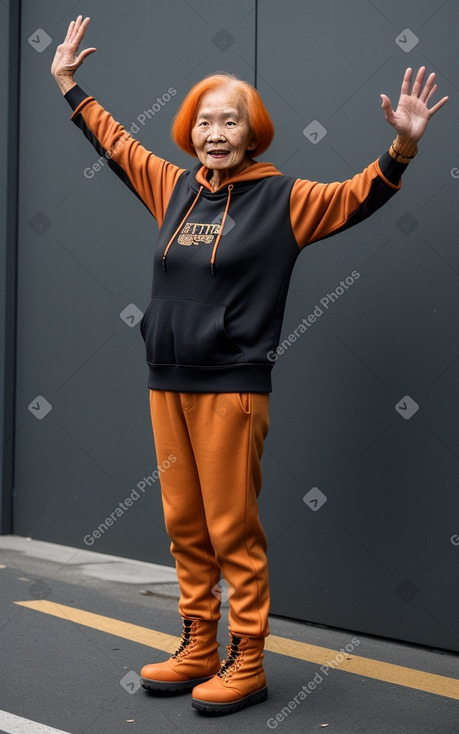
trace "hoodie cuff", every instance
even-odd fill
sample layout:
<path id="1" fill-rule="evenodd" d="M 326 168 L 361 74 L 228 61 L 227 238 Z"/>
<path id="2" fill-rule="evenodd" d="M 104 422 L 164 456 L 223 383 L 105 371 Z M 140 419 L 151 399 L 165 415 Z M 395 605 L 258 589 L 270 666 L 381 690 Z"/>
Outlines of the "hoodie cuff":
<path id="1" fill-rule="evenodd" d="M 386 151 L 379 159 L 378 163 L 381 171 L 387 180 L 391 183 L 396 186 L 400 183 L 400 179 L 402 175 L 406 170 L 408 164 L 404 164 L 397 161 Z"/>
<path id="2" fill-rule="evenodd" d="M 77 85 L 69 90 L 64 96 L 64 97 L 70 105 L 73 110 L 75 111 L 82 101 L 86 99 L 90 96 L 86 93 Z"/>

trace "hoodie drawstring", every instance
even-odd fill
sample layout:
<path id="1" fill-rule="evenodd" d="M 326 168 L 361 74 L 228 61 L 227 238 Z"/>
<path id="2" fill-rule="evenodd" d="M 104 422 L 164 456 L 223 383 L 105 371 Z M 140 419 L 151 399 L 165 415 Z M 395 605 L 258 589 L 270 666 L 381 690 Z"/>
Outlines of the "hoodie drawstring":
<path id="1" fill-rule="evenodd" d="M 163 266 L 163 270 L 166 271 L 166 262 L 167 254 L 169 250 L 172 245 L 173 241 L 182 227 L 193 210 L 199 198 L 204 187 L 201 185 L 197 194 L 192 204 L 179 225 L 170 239 L 167 245 L 163 254 L 162 262 Z"/>
<path id="2" fill-rule="evenodd" d="M 231 192 L 234 188 L 231 183 L 228 187 L 228 195 L 226 205 L 220 225 L 220 229 L 213 249 L 210 263 L 210 267 L 212 275 L 215 275 L 215 263 L 217 250 L 223 233 L 231 199 Z M 204 187 L 205 186 L 201 185 L 195 199 L 169 241 L 164 251 L 162 259 L 163 270 L 167 271 L 166 263 L 167 255 L 172 244 L 175 238 L 183 226 L 196 205 Z"/>
<path id="3" fill-rule="evenodd" d="M 223 234 L 224 227 L 227 216 L 230 203 L 231 199 L 231 192 L 233 188 L 232 183 L 228 187 L 228 194 L 227 201 L 220 227 L 220 230 L 215 243 L 212 254 L 210 263 L 211 273 L 213 276 L 215 273 L 215 266 L 216 254 L 219 243 L 221 238 Z"/>

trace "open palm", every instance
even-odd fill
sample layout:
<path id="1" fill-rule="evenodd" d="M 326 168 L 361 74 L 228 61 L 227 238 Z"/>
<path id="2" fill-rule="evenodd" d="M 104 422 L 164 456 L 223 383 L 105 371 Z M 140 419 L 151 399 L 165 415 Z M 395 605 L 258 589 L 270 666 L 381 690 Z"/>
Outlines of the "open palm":
<path id="1" fill-rule="evenodd" d="M 89 48 L 82 51 L 77 56 L 78 48 L 85 34 L 86 29 L 90 21 L 89 17 L 84 19 L 84 21 L 81 15 L 75 20 L 70 23 L 64 42 L 57 47 L 51 68 L 51 72 L 55 78 L 74 77 L 72 76 L 87 56 L 95 52 L 97 48 Z"/>
<path id="2" fill-rule="evenodd" d="M 422 136 L 430 119 L 447 101 L 449 97 L 444 97 L 432 107 L 428 109 L 428 104 L 437 89 L 435 82 L 435 74 L 431 73 L 424 82 L 426 67 L 421 67 L 418 71 L 410 93 L 410 86 L 412 78 L 412 69 L 408 68 L 405 73 L 402 84 L 401 93 L 396 110 L 394 112 L 390 99 L 382 93 L 382 106 L 384 110 L 386 119 L 394 128 L 399 136 L 403 138 L 409 138 L 417 142 Z"/>

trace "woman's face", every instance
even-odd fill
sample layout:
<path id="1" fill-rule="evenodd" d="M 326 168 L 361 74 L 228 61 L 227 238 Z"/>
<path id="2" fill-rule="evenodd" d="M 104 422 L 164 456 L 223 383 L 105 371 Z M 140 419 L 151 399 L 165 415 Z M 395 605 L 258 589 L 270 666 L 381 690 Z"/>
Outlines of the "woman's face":
<path id="1" fill-rule="evenodd" d="M 207 93 L 201 98 L 197 111 L 196 120 L 191 132 L 192 142 L 198 158 L 202 164 L 219 175 L 219 178 L 228 178 L 243 169 L 250 158 L 248 151 L 256 147 L 256 139 L 249 124 L 248 115 L 243 103 L 243 99 L 234 87 L 229 86 Z"/>

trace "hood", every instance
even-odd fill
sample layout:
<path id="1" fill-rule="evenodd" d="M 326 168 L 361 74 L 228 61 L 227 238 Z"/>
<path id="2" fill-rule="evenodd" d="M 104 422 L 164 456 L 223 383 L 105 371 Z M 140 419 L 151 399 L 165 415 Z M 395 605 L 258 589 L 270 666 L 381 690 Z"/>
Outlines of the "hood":
<path id="1" fill-rule="evenodd" d="M 203 166 L 195 168 L 195 179 L 198 184 L 213 193 L 216 193 L 229 184 L 245 182 L 257 180 L 273 176 L 280 176 L 284 174 L 278 171 L 272 163 L 266 162 L 256 162 L 228 180 L 218 189 L 214 192 L 209 182 L 208 178 L 210 171 L 207 167 Z"/>

